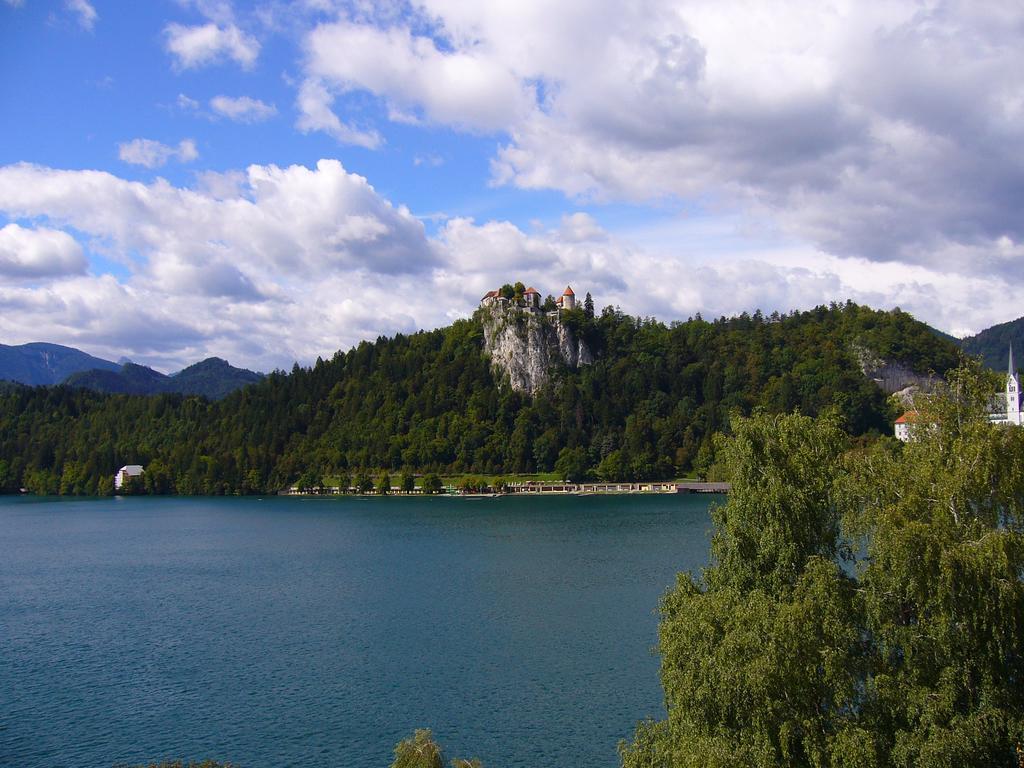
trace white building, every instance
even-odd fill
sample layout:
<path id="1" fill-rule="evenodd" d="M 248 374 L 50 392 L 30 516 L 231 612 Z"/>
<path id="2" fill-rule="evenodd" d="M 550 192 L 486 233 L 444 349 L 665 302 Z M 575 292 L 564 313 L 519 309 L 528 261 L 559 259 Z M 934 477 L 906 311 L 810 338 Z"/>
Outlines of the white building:
<path id="1" fill-rule="evenodd" d="M 909 442 L 911 438 L 912 428 L 916 425 L 918 418 L 918 411 L 908 411 L 899 417 L 894 424 L 894 433 L 896 438 L 904 442 Z"/>
<path id="2" fill-rule="evenodd" d="M 562 296 L 558 298 L 556 302 L 559 309 L 570 310 L 575 309 L 575 295 L 571 287 L 572 286 L 567 286 Z"/>
<path id="3" fill-rule="evenodd" d="M 140 477 L 144 472 L 143 466 L 139 465 L 125 465 L 119 469 L 115 475 L 114 482 L 115 490 L 121 490 L 124 485 L 128 482 L 130 478 Z"/>
<path id="4" fill-rule="evenodd" d="M 989 418 L 992 423 L 1017 425 L 1022 426 L 1022 418 L 1020 400 L 1020 381 L 1014 365 L 1013 351 L 1011 343 L 1009 350 L 1008 370 L 1005 388 L 1005 410 L 1001 409 L 990 414 Z"/>

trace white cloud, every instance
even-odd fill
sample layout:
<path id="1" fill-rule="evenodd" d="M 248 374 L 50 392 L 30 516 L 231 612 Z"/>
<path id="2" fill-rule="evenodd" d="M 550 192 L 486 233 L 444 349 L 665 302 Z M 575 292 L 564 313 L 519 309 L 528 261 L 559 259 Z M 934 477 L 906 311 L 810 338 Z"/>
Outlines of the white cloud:
<path id="1" fill-rule="evenodd" d="M 125 162 L 151 168 L 161 167 L 171 159 L 176 159 L 181 162 L 190 162 L 196 160 L 199 155 L 194 141 L 190 139 L 183 139 L 176 148 L 154 140 L 139 138 L 119 145 L 119 158 Z"/>
<path id="2" fill-rule="evenodd" d="M 425 318 L 439 317 L 436 297 L 427 289 L 442 254 L 410 212 L 381 198 L 363 178 L 347 172 L 337 161 L 324 160 L 313 169 L 301 167 L 251 166 L 240 180 L 236 174 L 204 175 L 199 189 L 179 188 L 159 179 L 149 184 L 127 181 L 100 171 L 64 171 L 25 164 L 0 167 L 0 213 L 19 218 L 39 219 L 75 229 L 90 237 L 90 248 L 126 266 L 131 274 L 121 282 L 108 275 L 57 280 L 47 287 L 21 288 L 0 282 L 0 334 L 11 340 L 45 339 L 83 345 L 98 353 L 117 349 L 135 359 L 172 368 L 214 353 L 257 368 L 288 367 L 295 358 L 306 361 L 379 332 L 414 331 Z"/>
<path id="3" fill-rule="evenodd" d="M 364 131 L 342 122 L 331 109 L 333 98 L 324 85 L 317 80 L 307 80 L 300 87 L 296 103 L 299 114 L 296 127 L 304 133 L 323 131 L 341 143 L 375 149 L 383 143 L 383 139 L 378 132 L 371 130 Z"/>
<path id="4" fill-rule="evenodd" d="M 65 6 L 68 10 L 77 15 L 79 25 L 84 29 L 90 31 L 92 30 L 97 19 L 98 15 L 95 9 L 88 0 L 65 0 Z"/>
<path id="5" fill-rule="evenodd" d="M 275 106 L 247 96 L 233 98 L 226 96 L 221 95 L 213 97 L 210 101 L 210 107 L 216 113 L 235 121 L 249 123 L 265 121 L 278 113 Z"/>
<path id="6" fill-rule="evenodd" d="M 769 217 L 789 234 L 829 254 L 993 274 L 1021 269 L 1020 261 L 1000 252 L 1001 238 L 1024 243 L 1024 223 L 1017 204 L 1024 185 L 1024 48 L 1020 44 L 1024 7 L 1012 4 L 982 4 L 953 0 L 851 4 L 843 0 L 772 0 L 752 5 L 744 0 L 560 3 L 526 0 L 514 3 L 466 3 L 453 0 L 421 0 L 411 18 L 360 11 L 314 28 L 306 37 L 305 88 L 318 93 L 323 119 L 307 119 L 303 130 L 329 130 L 337 118 L 329 109 L 331 96 L 356 90 L 381 97 L 395 121 L 418 121 L 504 135 L 492 165 L 493 183 L 531 189 L 554 189 L 583 200 L 714 204 Z"/>
<path id="7" fill-rule="evenodd" d="M 66 171 L 25 164 L 0 167 L 0 216 L 41 222 L 33 231 L 10 223 L 0 240 L 30 240 L 36 255 L 27 260 L 24 248 L 0 250 L 0 335 L 10 342 L 45 340 L 72 344 L 115 359 L 124 354 L 170 371 L 213 353 L 252 368 L 288 367 L 295 358 L 305 363 L 366 338 L 439 326 L 470 314 L 485 291 L 517 279 L 555 295 L 570 283 L 580 296 L 591 291 L 598 306 L 617 305 L 634 314 L 670 320 L 701 313 L 708 317 L 757 309 L 786 311 L 849 298 L 880 308 L 899 306 L 945 330 L 976 330 L 1019 313 L 1014 299 L 1024 290 L 1024 275 L 1008 280 L 981 274 L 965 278 L 933 269 L 829 255 L 808 246 L 734 230 L 741 218 L 677 220 L 649 240 L 608 232 L 593 214 L 577 210 L 551 225 L 526 231 L 507 221 L 446 220 L 433 238 L 411 212 L 382 198 L 367 181 L 333 160 L 321 160 L 315 168 L 253 165 L 243 172 L 200 173 L 195 188 L 177 187 L 164 180 L 134 183 L 100 171 Z M 90 250 L 125 265 L 128 277 L 87 276 L 76 241 L 56 228 L 71 228 L 87 237 Z M 1018 242 L 1008 239 L 1000 245 L 1007 260 L 1020 258 Z M 40 286 L 25 283 L 27 272 L 49 278 Z"/>
<path id="8" fill-rule="evenodd" d="M 183 93 L 179 93 L 176 100 L 176 104 L 178 108 L 184 111 L 194 111 L 199 109 L 200 105 L 198 101 L 189 97 Z"/>
<path id="9" fill-rule="evenodd" d="M 254 66 L 261 47 L 259 41 L 242 31 L 234 23 L 221 26 L 212 22 L 201 25 L 189 26 L 176 23 L 168 24 L 164 30 L 166 49 L 175 59 L 176 66 L 182 69 L 197 68 L 221 61 L 226 57 L 233 60 L 245 69 L 249 69 Z"/>
<path id="10" fill-rule="evenodd" d="M 0 277 L 19 279 L 26 278 L 50 278 L 64 275 L 84 273 L 87 263 L 80 245 L 69 235 L 63 231 L 41 227 L 35 229 L 23 228 L 14 222 L 0 228 Z"/>
<path id="11" fill-rule="evenodd" d="M 409 122 L 428 121 L 488 132 L 501 130 L 526 115 L 533 104 L 532 88 L 486 51 L 471 47 L 449 52 L 440 51 L 431 38 L 412 34 L 409 30 L 398 27 L 379 29 L 369 24 L 340 21 L 316 27 L 306 38 L 307 75 L 320 85 L 341 92 L 360 89 L 369 91 L 386 99 L 394 119 Z"/>

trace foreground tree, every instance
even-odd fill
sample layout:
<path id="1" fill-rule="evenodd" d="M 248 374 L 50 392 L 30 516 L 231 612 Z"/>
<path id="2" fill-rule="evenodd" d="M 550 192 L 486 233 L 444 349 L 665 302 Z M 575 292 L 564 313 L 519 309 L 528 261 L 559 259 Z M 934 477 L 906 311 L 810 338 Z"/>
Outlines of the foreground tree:
<path id="1" fill-rule="evenodd" d="M 445 768 L 445 759 L 441 747 L 435 742 L 429 729 L 417 729 L 411 738 L 402 740 L 395 748 L 394 752 L 395 756 L 391 768 Z M 451 761 L 452 768 L 482 768 L 481 762 L 477 759 L 462 759 L 456 758 Z"/>
<path id="2" fill-rule="evenodd" d="M 984 414 L 994 383 L 972 370 L 954 371 L 947 394 L 922 404 L 923 423 L 933 424 L 906 447 L 884 440 L 870 451 L 844 455 L 845 443 L 837 418 L 759 415 L 733 421 L 733 435 L 717 453 L 734 481 L 728 502 L 714 512 L 713 564 L 699 580 L 686 573 L 663 601 L 659 637 L 668 719 L 639 725 L 634 743 L 620 747 L 625 768 L 693 766 L 1018 766 L 1018 746 L 1024 742 L 1024 541 L 1021 512 L 1024 507 L 1024 430 L 992 427 Z"/>

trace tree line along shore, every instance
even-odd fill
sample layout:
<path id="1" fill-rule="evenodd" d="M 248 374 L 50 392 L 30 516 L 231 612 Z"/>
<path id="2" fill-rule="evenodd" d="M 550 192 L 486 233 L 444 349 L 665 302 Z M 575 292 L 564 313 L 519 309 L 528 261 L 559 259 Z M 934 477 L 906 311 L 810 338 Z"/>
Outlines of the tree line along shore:
<path id="1" fill-rule="evenodd" d="M 861 368 L 858 349 L 921 372 L 944 372 L 959 363 L 957 347 L 906 313 L 877 311 L 847 302 L 784 315 L 749 314 L 709 321 L 699 317 L 671 324 L 626 315 L 611 306 L 596 314 L 577 307 L 562 318 L 593 352 L 593 363 L 579 368 L 554 370 L 548 386 L 530 395 L 515 391 L 496 373 L 483 352 L 483 331 L 479 319 L 461 320 L 446 328 L 366 342 L 306 368 L 279 371 L 218 401 L 173 394 L 141 396 L 103 394 L 69 387 L 0 386 L 0 491 L 99 496 L 113 492 L 113 474 L 126 463 L 146 466 L 143 492 L 154 494 L 269 494 L 299 484 L 307 473 L 320 478 L 368 472 L 490 476 L 552 473 L 569 482 L 635 483 L 691 476 L 718 479 L 715 435 L 729 433 L 731 419 L 762 409 L 771 413 L 838 414 L 843 431 L 863 445 L 889 433 L 898 409 Z"/>

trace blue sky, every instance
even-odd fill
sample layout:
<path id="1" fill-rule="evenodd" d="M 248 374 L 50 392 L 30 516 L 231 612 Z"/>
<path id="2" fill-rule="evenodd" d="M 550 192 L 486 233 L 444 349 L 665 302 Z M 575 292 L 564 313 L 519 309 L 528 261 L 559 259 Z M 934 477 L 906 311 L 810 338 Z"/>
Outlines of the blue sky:
<path id="1" fill-rule="evenodd" d="M 802 308 L 849 298 L 881 308 L 900 306 L 946 331 L 966 333 L 1019 316 L 1024 200 L 1024 12 L 1007 4 L 940 2 L 789 2 L 495 3 L 175 0 L 138 3 L 97 0 L 0 0 L 0 342 L 52 341 L 171 370 L 212 354 L 263 370 L 332 353 L 363 338 L 442 325 L 470 313 L 484 291 L 515 278 L 555 294 L 568 283 L 603 304 L 665 319 Z"/>

